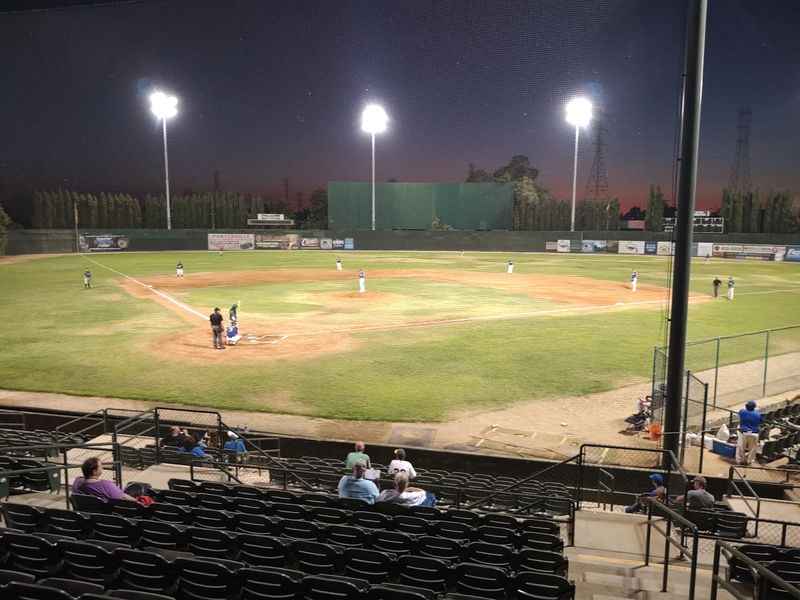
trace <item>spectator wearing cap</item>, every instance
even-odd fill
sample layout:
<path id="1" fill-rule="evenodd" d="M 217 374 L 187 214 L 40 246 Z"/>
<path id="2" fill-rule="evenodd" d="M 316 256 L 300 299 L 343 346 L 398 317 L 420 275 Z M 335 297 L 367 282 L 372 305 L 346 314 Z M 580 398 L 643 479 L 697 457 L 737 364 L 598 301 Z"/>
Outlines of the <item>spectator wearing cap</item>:
<path id="1" fill-rule="evenodd" d="M 688 509 L 693 510 L 713 509 L 715 505 L 715 497 L 705 489 L 707 482 L 704 477 L 699 475 L 693 478 L 693 489 L 689 490 L 685 496 L 679 496 L 674 500 L 678 504 L 682 504 L 685 500 Z"/>
<path id="2" fill-rule="evenodd" d="M 178 448 L 183 446 L 183 442 L 186 435 L 184 431 L 179 426 L 172 426 L 170 429 L 169 434 L 161 440 L 161 447 L 173 447 Z"/>
<path id="3" fill-rule="evenodd" d="M 228 440 L 224 444 L 224 450 L 235 452 L 238 454 L 243 454 L 247 452 L 244 442 L 239 435 L 232 431 L 227 431 Z"/>
<path id="4" fill-rule="evenodd" d="M 367 469 L 371 468 L 371 464 L 370 457 L 364 452 L 365 448 L 365 445 L 363 441 L 357 441 L 355 444 L 355 450 L 347 455 L 345 463 L 345 468 L 348 470 L 352 470 L 356 462 L 364 462 Z"/>
<path id="5" fill-rule="evenodd" d="M 736 453 L 736 463 L 740 465 L 750 465 L 755 459 L 758 448 L 759 437 L 759 433 L 762 422 L 762 416 L 757 409 L 756 402 L 751 400 L 747 402 L 744 408 L 739 411 L 739 428 Z"/>
<path id="6" fill-rule="evenodd" d="M 367 467 L 365 461 L 356 461 L 352 468 L 352 475 L 346 475 L 341 478 L 338 487 L 339 498 L 348 498 L 360 500 L 368 504 L 374 504 L 379 495 L 378 487 L 371 481 L 364 478 Z"/>
<path id="7" fill-rule="evenodd" d="M 416 478 L 417 474 L 412 464 L 406 460 L 406 454 L 404 449 L 399 448 L 394 450 L 394 458 L 388 466 L 388 474 L 392 475 L 398 473 L 405 472 L 410 480 Z"/>
<path id="8" fill-rule="evenodd" d="M 658 499 L 662 502 L 666 500 L 666 491 L 664 487 L 664 481 L 662 475 L 653 472 L 649 477 L 652 487 L 652 489 L 639 496 L 636 502 L 632 505 L 625 507 L 625 513 L 636 513 L 645 512 L 647 508 L 644 499 L 654 497 Z"/>

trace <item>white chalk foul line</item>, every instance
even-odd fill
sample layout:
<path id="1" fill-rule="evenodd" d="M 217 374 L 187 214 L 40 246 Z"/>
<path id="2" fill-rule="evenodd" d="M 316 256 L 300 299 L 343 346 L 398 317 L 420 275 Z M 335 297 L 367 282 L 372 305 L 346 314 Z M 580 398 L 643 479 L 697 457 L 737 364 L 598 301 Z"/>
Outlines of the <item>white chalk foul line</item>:
<path id="1" fill-rule="evenodd" d="M 145 288 L 157 295 L 174 304 L 180 308 L 206 321 L 208 317 L 199 312 L 169 295 L 159 290 L 148 284 L 146 284 L 124 273 L 112 268 L 86 256 L 83 256 L 84 259 L 112 272 L 124 277 L 132 282 Z"/>

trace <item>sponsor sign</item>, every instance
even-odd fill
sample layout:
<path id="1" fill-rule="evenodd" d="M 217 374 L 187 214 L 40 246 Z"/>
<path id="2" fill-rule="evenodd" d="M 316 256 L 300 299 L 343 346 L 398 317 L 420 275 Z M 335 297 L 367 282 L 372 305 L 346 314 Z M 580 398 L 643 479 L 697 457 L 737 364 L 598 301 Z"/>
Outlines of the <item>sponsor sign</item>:
<path id="1" fill-rule="evenodd" d="M 333 247 L 333 240 L 330 238 L 324 238 L 320 239 L 320 249 L 325 250 L 331 250 Z"/>
<path id="2" fill-rule="evenodd" d="M 786 246 L 756 245 L 732 244 L 714 244 L 712 250 L 713 256 L 729 258 L 753 258 L 767 260 L 775 260 L 777 256 L 784 255 L 786 250 Z"/>
<path id="3" fill-rule="evenodd" d="M 545 251 L 548 251 L 553 252 L 557 251 L 558 246 L 558 242 L 554 240 L 550 241 L 546 241 L 545 244 Z"/>
<path id="4" fill-rule="evenodd" d="M 79 238 L 79 245 L 82 252 L 97 252 L 120 251 L 128 249 L 129 245 L 129 238 L 126 236 L 107 234 L 105 235 L 81 235 Z"/>
<path id="5" fill-rule="evenodd" d="M 320 249 L 320 242 L 319 238 L 300 238 L 300 247 L 303 249 Z"/>
<path id="6" fill-rule="evenodd" d="M 333 239 L 332 244 L 333 249 L 344 249 L 345 245 L 345 243 L 343 239 Z"/>
<path id="7" fill-rule="evenodd" d="M 697 244 L 697 251 L 696 256 L 701 257 L 708 257 L 712 256 L 713 252 L 713 243 L 703 242 Z"/>
<path id="8" fill-rule="evenodd" d="M 354 242 L 354 238 L 345 238 L 344 243 L 344 249 L 347 250 L 354 250 L 355 246 Z"/>
<path id="9" fill-rule="evenodd" d="M 208 250 L 252 250 L 255 246 L 255 239 L 254 234 L 224 233 L 208 233 Z"/>
<path id="10" fill-rule="evenodd" d="M 618 253 L 623 254 L 632 254 L 641 255 L 645 253 L 645 241 L 619 241 Z"/>
<path id="11" fill-rule="evenodd" d="M 299 234 L 255 234 L 255 249 L 274 249 L 287 250 L 299 248 Z"/>
<path id="12" fill-rule="evenodd" d="M 645 244 L 644 252 L 649 255 L 653 255 L 657 254 L 657 242 L 653 241 L 646 241 Z"/>
<path id="13" fill-rule="evenodd" d="M 674 242 L 659 241 L 657 244 L 656 254 L 660 256 L 672 256 L 674 253 Z"/>
<path id="14" fill-rule="evenodd" d="M 570 252 L 570 246 L 571 248 L 570 240 L 557 240 L 557 252 L 568 253 Z"/>
<path id="15" fill-rule="evenodd" d="M 618 253 L 619 245 L 619 241 L 615 240 L 608 240 L 607 242 L 606 251 L 610 253 Z"/>
<path id="16" fill-rule="evenodd" d="M 586 253 L 605 252 L 607 248 L 607 242 L 604 240 L 583 240 L 582 242 L 580 251 Z"/>
<path id="17" fill-rule="evenodd" d="M 262 221 L 283 221 L 285 218 L 284 214 L 264 213 L 257 213 L 257 220 Z"/>
<path id="18" fill-rule="evenodd" d="M 800 262 L 800 246 L 787 246 L 786 249 L 783 260 L 793 262 Z"/>

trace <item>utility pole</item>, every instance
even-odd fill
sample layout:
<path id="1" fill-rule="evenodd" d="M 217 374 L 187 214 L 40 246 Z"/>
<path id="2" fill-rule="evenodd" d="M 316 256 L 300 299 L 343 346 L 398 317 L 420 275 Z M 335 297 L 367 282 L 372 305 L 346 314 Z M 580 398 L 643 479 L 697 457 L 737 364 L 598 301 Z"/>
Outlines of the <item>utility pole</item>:
<path id="1" fill-rule="evenodd" d="M 679 456 L 680 434 L 682 415 L 685 354 L 693 228 L 699 145 L 705 43 L 708 7 L 708 0 L 689 0 L 688 5 L 684 74 L 686 83 L 683 90 L 680 141 L 680 165 L 678 174 L 675 255 L 671 305 L 666 392 L 664 403 L 663 449 Z M 665 455 L 665 463 L 670 461 Z"/>
<path id="2" fill-rule="evenodd" d="M 599 111 L 597 117 L 593 124 L 593 135 L 594 159 L 586 185 L 585 194 L 585 199 L 595 201 L 608 199 L 609 190 L 608 177 L 605 155 L 607 145 L 605 139 L 607 133 L 607 129 L 605 123 L 605 114 Z"/>

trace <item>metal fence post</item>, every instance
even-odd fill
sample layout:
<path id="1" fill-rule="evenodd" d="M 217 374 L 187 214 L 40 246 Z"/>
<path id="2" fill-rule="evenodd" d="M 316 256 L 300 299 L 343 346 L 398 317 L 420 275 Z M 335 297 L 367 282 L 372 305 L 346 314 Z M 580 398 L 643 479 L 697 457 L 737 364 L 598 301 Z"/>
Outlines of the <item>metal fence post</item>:
<path id="1" fill-rule="evenodd" d="M 704 393 L 703 410 L 701 427 L 700 450 L 698 472 L 702 474 L 705 447 L 705 443 L 704 443 L 707 424 L 708 390 L 708 384 L 704 383 Z"/>
<path id="2" fill-rule="evenodd" d="M 683 466 L 685 462 L 686 433 L 688 422 L 689 402 L 691 391 L 691 377 L 692 379 L 691 371 L 687 370 L 686 375 L 685 396 L 683 404 L 683 408 L 682 429 L 680 437 L 680 458 L 679 456 L 680 465 Z"/>
<path id="3" fill-rule="evenodd" d="M 668 586 L 668 576 L 669 566 L 670 546 L 672 519 L 668 514 L 665 518 L 666 524 L 665 544 L 664 551 L 664 564 L 662 580 L 662 593 L 666 593 Z"/>
<path id="4" fill-rule="evenodd" d="M 720 345 L 721 341 L 718 336 L 716 339 L 715 372 L 714 385 L 713 406 L 716 410 L 717 406 L 718 380 L 719 369 L 719 365 Z"/>
<path id="5" fill-rule="evenodd" d="M 713 561 L 712 576 L 710 595 L 710 600 L 717 600 L 718 580 L 720 565 L 720 560 L 721 548 L 718 539 L 715 544 Z"/>
<path id="6" fill-rule="evenodd" d="M 699 545 L 699 534 L 696 528 L 693 533 L 692 552 L 690 574 L 689 593 L 688 600 L 694 600 L 695 595 L 696 579 Z"/>
<path id="7" fill-rule="evenodd" d="M 155 460 L 157 464 L 161 464 L 160 455 L 160 424 L 159 413 L 158 408 L 153 409 L 154 421 L 155 453 Z"/>
<path id="8" fill-rule="evenodd" d="M 769 351 L 770 330 L 766 330 L 765 346 L 764 361 L 763 378 L 762 393 L 762 397 L 766 397 L 767 375 L 767 371 Z"/>

